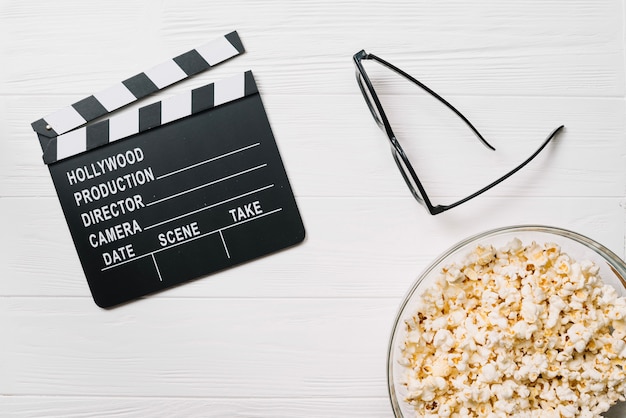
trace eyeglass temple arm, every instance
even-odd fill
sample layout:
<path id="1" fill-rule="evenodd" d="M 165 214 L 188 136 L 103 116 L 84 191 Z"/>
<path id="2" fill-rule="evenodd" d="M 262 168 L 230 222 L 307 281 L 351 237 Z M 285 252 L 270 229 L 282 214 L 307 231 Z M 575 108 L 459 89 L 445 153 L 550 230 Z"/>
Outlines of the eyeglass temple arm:
<path id="1" fill-rule="evenodd" d="M 495 151 L 495 149 L 491 144 L 490 145 L 482 135 L 464 115 L 445 99 L 437 93 L 421 82 L 399 68 L 373 54 L 366 54 L 365 59 L 373 59 L 414 83 L 441 102 L 465 122 L 465 123 L 476 135 L 483 144 L 488 148 Z"/>
<path id="2" fill-rule="evenodd" d="M 565 126 L 561 125 L 551 132 L 544 142 L 542 144 L 532 155 L 519 165 L 512 170 L 493 182 L 474 193 L 452 204 L 443 206 L 436 206 L 434 207 L 437 212 L 447 210 L 455 207 L 483 193 L 492 188 L 513 175 L 525 166 L 537 156 L 547 145 Z"/>

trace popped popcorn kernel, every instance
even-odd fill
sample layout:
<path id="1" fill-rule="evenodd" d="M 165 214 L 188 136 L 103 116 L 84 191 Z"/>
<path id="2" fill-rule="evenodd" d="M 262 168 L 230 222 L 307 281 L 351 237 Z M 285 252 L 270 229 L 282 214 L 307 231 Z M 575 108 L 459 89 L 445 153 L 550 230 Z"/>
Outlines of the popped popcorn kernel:
<path id="1" fill-rule="evenodd" d="M 417 311 L 406 323 L 406 337 L 401 346 L 400 364 L 405 367 L 406 402 L 413 406 L 416 417 L 517 417 L 598 418 L 618 401 L 626 399 L 626 298 L 620 297 L 614 288 L 601 282 L 598 266 L 587 260 L 575 261 L 555 243 L 525 245 L 517 238 L 502 247 L 478 246 L 461 263 L 445 266 L 433 285 L 422 294 L 417 304 Z"/>

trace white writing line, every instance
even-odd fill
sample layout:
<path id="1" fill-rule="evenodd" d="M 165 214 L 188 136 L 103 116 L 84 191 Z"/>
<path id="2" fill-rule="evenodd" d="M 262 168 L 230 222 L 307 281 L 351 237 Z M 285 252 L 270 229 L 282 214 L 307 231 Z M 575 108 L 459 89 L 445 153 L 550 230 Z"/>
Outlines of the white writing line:
<path id="1" fill-rule="evenodd" d="M 181 218 L 206 210 L 237 199 L 243 197 L 268 189 L 274 186 L 274 184 L 272 184 L 255 190 L 241 194 L 237 196 L 215 203 L 209 206 L 204 207 L 187 213 L 164 221 L 145 227 L 144 230 L 147 230 Z"/>
<path id="2" fill-rule="evenodd" d="M 105 271 L 124 264 L 149 256 L 152 256 L 154 261 L 154 254 L 177 246 L 183 244 L 202 238 L 215 233 L 219 233 L 223 241 L 222 231 L 241 225 L 254 220 L 259 219 L 272 214 L 282 211 L 282 207 L 262 214 L 231 225 L 208 232 L 168 246 L 142 255 L 134 257 L 118 263 L 102 268 L 101 271 Z M 230 257 L 229 253 L 228 255 L 229 259 Z M 158 266 L 157 269 L 158 272 Z M 160 278 L 160 272 L 159 275 Z"/>
<path id="3" fill-rule="evenodd" d="M 151 256 L 154 264 L 160 281 L 162 281 L 162 277 L 154 256 L 154 253 L 151 253 Z"/>
<path id="4" fill-rule="evenodd" d="M 155 201 L 147 204 L 148 207 L 179 196 L 198 190 L 202 188 L 210 186 L 218 183 L 253 171 L 267 166 L 267 164 L 265 163 L 252 168 L 247 169 L 237 173 L 224 177 L 202 185 L 186 190 L 164 198 Z"/>
<path id="5" fill-rule="evenodd" d="M 202 161 L 194 164 L 174 171 L 157 177 L 157 180 L 176 174 L 189 169 L 194 168 L 201 165 L 235 154 L 260 145 L 260 143 L 256 143 L 236 150 Z"/>
<path id="6" fill-rule="evenodd" d="M 226 254 L 229 259 L 231 258 L 223 235 L 222 230 L 219 230 L 219 234 L 222 241 L 222 243 L 226 252 Z"/>

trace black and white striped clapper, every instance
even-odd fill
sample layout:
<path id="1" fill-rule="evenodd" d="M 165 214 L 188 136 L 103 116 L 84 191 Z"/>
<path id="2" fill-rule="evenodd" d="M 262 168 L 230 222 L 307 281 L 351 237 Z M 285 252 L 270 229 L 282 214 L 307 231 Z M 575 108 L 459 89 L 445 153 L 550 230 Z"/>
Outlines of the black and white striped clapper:
<path id="1" fill-rule="evenodd" d="M 304 227 L 252 72 L 248 71 L 139 107 L 126 106 L 242 53 L 244 49 L 237 32 L 232 32 L 53 113 L 31 124 L 37 135 L 94 300 L 100 307 L 111 307 L 169 287 L 246 262 L 300 243 L 304 238 Z"/>

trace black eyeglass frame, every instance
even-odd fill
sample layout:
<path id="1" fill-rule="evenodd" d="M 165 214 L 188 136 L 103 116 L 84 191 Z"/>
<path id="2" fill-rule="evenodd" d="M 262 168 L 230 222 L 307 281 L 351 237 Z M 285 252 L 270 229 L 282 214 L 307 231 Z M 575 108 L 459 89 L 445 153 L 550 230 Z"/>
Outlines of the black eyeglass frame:
<path id="1" fill-rule="evenodd" d="M 361 62 L 363 60 L 373 60 L 395 72 L 415 84 L 442 103 L 459 117 L 477 136 L 482 143 L 491 150 L 495 150 L 465 116 L 446 100 L 421 82 L 397 67 L 373 54 L 372 55 L 362 50 L 353 55 L 354 64 L 356 69 L 355 73 L 358 85 L 369 109 L 374 119 L 381 129 L 385 131 L 390 142 L 392 154 L 405 182 L 415 199 L 433 215 L 439 214 L 462 204 L 494 187 L 514 174 L 535 158 L 564 127 L 564 125 L 559 126 L 549 134 L 547 138 L 532 155 L 516 167 L 501 177 L 486 186 L 464 198 L 447 205 L 433 205 L 415 171 L 394 133 L 378 96 Z M 411 179 L 417 188 L 412 185 Z"/>

